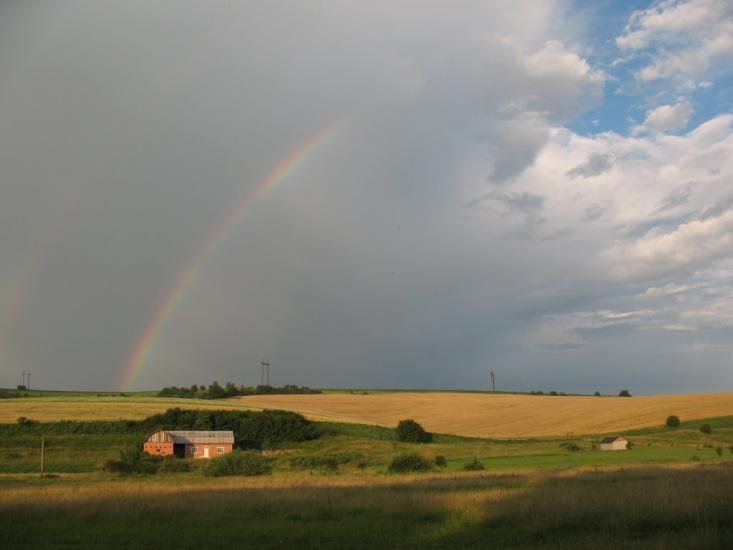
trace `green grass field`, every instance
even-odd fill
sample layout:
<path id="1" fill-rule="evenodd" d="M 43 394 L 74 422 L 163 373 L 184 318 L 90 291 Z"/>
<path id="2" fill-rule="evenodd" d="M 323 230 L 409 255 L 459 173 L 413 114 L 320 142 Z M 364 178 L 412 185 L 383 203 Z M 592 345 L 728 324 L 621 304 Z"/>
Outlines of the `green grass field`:
<path id="1" fill-rule="evenodd" d="M 216 533 L 216 546 L 271 548 L 293 547 L 308 548 L 484 548 L 490 545 L 499 548 L 724 548 L 733 545 L 733 513 L 728 494 L 733 481 L 733 416 L 684 422 L 679 428 L 648 428 L 624 432 L 634 446 L 630 451 L 602 452 L 597 447 L 602 434 L 557 438 L 492 439 L 436 434 L 431 444 L 410 444 L 397 441 L 394 429 L 362 424 L 317 423 L 322 437 L 299 443 L 280 444 L 264 451 L 275 467 L 271 476 L 251 478 L 212 478 L 202 475 L 203 460 L 195 462 L 192 472 L 120 477 L 103 471 L 105 462 L 140 444 L 146 433 L 70 433 L 52 422 L 22 426 L 15 423 L 0 424 L 0 548 L 118 547 L 201 548 L 211 543 L 211 533 Z M 122 397 L 60 394 L 36 399 L 35 403 L 69 403 L 83 412 L 121 399 L 140 409 L 171 406 L 216 407 L 216 401 L 160 400 L 145 395 Z M 429 459 L 444 455 L 448 465 L 423 474 L 387 474 L 387 467 L 393 456 L 414 451 Z M 45 477 L 39 477 L 41 434 L 45 441 Z M 464 472 L 464 466 L 475 459 L 487 468 L 482 472 Z M 570 453 L 561 444 L 573 441 L 581 450 Z M 322 467 L 325 458 L 338 465 L 335 469 Z M 698 428 L 706 423 L 712 427 L 709 435 Z M 15 401 L 24 408 L 31 399 Z"/>

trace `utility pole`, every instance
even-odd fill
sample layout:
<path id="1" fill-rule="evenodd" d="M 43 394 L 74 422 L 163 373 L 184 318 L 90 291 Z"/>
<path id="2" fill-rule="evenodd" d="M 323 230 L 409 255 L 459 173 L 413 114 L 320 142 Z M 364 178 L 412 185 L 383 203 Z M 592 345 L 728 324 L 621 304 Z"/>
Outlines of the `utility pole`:
<path id="1" fill-rule="evenodd" d="M 31 388 L 30 385 L 30 379 L 31 375 L 30 370 L 27 374 L 27 383 L 26 387 L 29 392 Z"/>
<path id="2" fill-rule="evenodd" d="M 490 375 L 491 373 L 491 378 L 492 392 L 494 392 L 496 391 L 495 386 L 495 374 L 493 369 L 492 368 Z"/>
<path id="3" fill-rule="evenodd" d="M 270 383 L 270 362 L 262 360 L 260 361 L 261 371 L 261 379 L 260 384 L 265 386 L 265 378 L 269 387 Z"/>
<path id="4" fill-rule="evenodd" d="M 22 384 L 20 384 L 24 387 L 26 387 L 26 372 L 24 371 L 22 371 Z"/>

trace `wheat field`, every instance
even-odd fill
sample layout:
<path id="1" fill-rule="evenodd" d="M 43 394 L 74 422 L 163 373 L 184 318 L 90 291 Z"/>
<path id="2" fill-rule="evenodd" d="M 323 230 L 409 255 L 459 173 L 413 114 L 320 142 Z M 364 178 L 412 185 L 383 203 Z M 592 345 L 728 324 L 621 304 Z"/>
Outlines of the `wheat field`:
<path id="1" fill-rule="evenodd" d="M 97 420 L 140 420 L 154 414 L 161 413 L 170 408 L 177 407 L 189 409 L 259 409 L 258 407 L 230 401 L 213 401 L 209 400 L 148 397 L 142 398 L 107 397 L 35 397 L 0 400 L 0 423 L 14 423 L 20 416 L 43 422 L 52 422 L 64 420 L 90 421 Z"/>
<path id="2" fill-rule="evenodd" d="M 572 432 L 576 434 L 599 434 L 662 425 L 667 417 L 673 414 L 687 420 L 733 415 L 733 393 L 666 395 L 632 397 L 552 396 L 436 392 L 418 393 L 384 392 L 365 395 L 341 393 L 328 393 L 312 395 L 285 395 L 251 396 L 236 398 L 238 402 L 256 407 L 297 411 L 314 420 L 395 426 L 400 419 L 413 418 L 430 431 L 468 436 L 506 438 L 540 436 L 559 436 Z"/>

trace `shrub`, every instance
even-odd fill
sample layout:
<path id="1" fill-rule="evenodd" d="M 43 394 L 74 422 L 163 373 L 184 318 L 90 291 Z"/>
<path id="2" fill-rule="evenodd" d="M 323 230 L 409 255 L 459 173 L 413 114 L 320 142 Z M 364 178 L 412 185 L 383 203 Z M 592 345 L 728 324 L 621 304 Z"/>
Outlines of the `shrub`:
<path id="1" fill-rule="evenodd" d="M 552 396 L 556 396 L 558 395 L 557 391 L 553 391 L 555 390 L 551 391 L 550 390 L 550 395 Z"/>
<path id="2" fill-rule="evenodd" d="M 436 466 L 441 467 L 446 467 L 447 465 L 447 461 L 444 455 L 438 455 L 434 457 L 433 462 Z"/>
<path id="3" fill-rule="evenodd" d="M 629 390 L 624 389 L 619 392 L 619 397 L 631 397 Z"/>
<path id="4" fill-rule="evenodd" d="M 466 471 L 481 471 L 485 470 L 485 466 L 479 461 L 475 458 L 474 457 L 473 461 L 468 463 L 464 465 L 463 469 Z"/>
<path id="5" fill-rule="evenodd" d="M 138 448 L 126 454 L 120 453 L 120 460 L 109 460 L 105 465 L 105 469 L 113 473 L 124 474 L 155 474 L 160 468 L 163 460 L 159 457 L 154 457 Z"/>
<path id="6" fill-rule="evenodd" d="M 601 393 L 599 391 L 595 391 L 594 394 L 594 396 L 601 396 Z"/>
<path id="7" fill-rule="evenodd" d="M 576 453 L 582 449 L 575 443 L 571 441 L 567 441 L 563 443 L 560 443 L 560 447 L 566 447 L 564 448 L 572 453 Z"/>
<path id="8" fill-rule="evenodd" d="M 38 421 L 27 418 L 27 417 L 22 416 L 18 418 L 17 419 L 17 424 L 20 426 L 26 427 L 30 427 L 39 424 L 39 422 Z"/>
<path id="9" fill-rule="evenodd" d="M 410 453 L 397 456 L 392 459 L 388 467 L 388 472 L 393 473 L 424 472 L 431 470 L 431 463 L 425 458 L 415 453 Z"/>
<path id="10" fill-rule="evenodd" d="M 708 424 L 702 424 L 699 428 L 700 432 L 705 433 L 703 434 L 708 434 L 712 433 L 712 429 L 710 425 Z"/>
<path id="11" fill-rule="evenodd" d="M 680 426 L 680 420 L 678 416 L 674 415 L 670 415 L 666 420 L 666 426 L 672 428 L 676 428 Z"/>
<path id="12" fill-rule="evenodd" d="M 396 434 L 399 441 L 413 443 L 428 443 L 432 441 L 432 434 L 425 431 L 421 425 L 412 419 L 402 420 L 398 423 L 396 430 Z"/>
<path id="13" fill-rule="evenodd" d="M 715 451 L 718 456 L 718 457 L 722 457 L 723 452 L 723 448 L 721 447 L 717 447 L 716 446 Z"/>
<path id="14" fill-rule="evenodd" d="M 699 456 L 697 455 L 693 455 L 688 459 L 691 461 L 699 461 L 701 460 Z"/>
<path id="15" fill-rule="evenodd" d="M 209 460 L 204 470 L 204 474 L 208 476 L 251 476 L 266 475 L 272 473 L 272 466 L 270 462 L 258 452 L 252 451 L 240 451 L 236 450 L 229 454 Z"/>

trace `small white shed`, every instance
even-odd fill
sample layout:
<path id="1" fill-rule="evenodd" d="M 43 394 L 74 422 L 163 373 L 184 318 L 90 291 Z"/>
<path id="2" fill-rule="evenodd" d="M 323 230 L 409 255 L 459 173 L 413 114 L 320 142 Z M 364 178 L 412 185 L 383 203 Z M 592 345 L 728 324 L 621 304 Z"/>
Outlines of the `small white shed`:
<path id="1" fill-rule="evenodd" d="M 628 450 L 628 440 L 620 436 L 609 436 L 602 439 L 600 443 L 600 447 L 601 451 L 607 451 Z"/>

